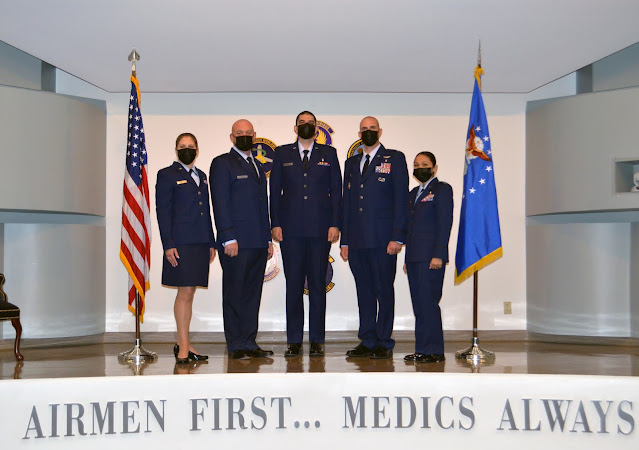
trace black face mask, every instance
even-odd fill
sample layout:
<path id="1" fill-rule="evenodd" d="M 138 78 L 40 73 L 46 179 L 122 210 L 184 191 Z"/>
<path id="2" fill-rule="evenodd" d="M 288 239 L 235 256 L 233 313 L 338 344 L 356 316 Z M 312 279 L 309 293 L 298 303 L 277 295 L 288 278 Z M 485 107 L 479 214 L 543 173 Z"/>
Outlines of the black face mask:
<path id="1" fill-rule="evenodd" d="M 190 165 L 194 160 L 195 159 L 197 154 L 197 150 L 194 148 L 182 148 L 177 150 L 179 160 L 184 164 L 186 165 Z"/>
<path id="2" fill-rule="evenodd" d="M 242 151 L 247 151 L 251 149 L 253 145 L 253 136 L 243 135 L 241 136 L 236 136 L 235 138 L 236 144 L 235 144 L 238 149 Z"/>
<path id="3" fill-rule="evenodd" d="M 361 132 L 361 137 L 362 141 L 365 145 L 369 147 L 375 144 L 378 140 L 378 134 L 379 134 L 377 130 L 366 130 Z"/>
<path id="4" fill-rule="evenodd" d="M 413 172 L 413 176 L 422 183 L 423 183 L 429 180 L 433 175 L 432 168 L 415 168 Z"/>
<path id="5" fill-rule="evenodd" d="M 316 131 L 315 126 L 314 124 L 310 123 L 303 123 L 305 124 L 298 125 L 298 136 L 303 139 L 309 139 L 315 136 Z"/>

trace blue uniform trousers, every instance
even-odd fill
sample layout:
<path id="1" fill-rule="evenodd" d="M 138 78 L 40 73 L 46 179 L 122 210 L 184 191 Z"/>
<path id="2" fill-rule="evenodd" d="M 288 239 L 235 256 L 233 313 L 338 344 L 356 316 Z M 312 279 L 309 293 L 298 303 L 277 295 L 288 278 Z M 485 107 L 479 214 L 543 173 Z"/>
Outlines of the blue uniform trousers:
<path id="1" fill-rule="evenodd" d="M 268 252 L 267 248 L 244 249 L 240 248 L 237 256 L 231 257 L 225 254 L 223 250 L 219 251 L 221 265 L 223 269 L 223 315 L 225 336 L 229 352 L 240 350 L 254 350 L 258 348 L 256 341 L 258 326 L 258 319 L 263 283 L 263 279 L 266 266 Z"/>
<path id="2" fill-rule="evenodd" d="M 285 237 L 280 245 L 286 282 L 287 343 L 302 343 L 303 339 L 304 313 L 303 291 L 306 279 L 309 292 L 309 341 L 313 343 L 325 343 L 326 288 L 326 278 L 329 254 L 331 243 L 324 238 L 314 237 Z"/>
<path id="3" fill-rule="evenodd" d="M 359 311 L 359 331 L 358 335 L 363 345 L 369 348 L 384 347 L 390 350 L 394 348 L 395 341 L 391 337 L 393 328 L 395 299 L 394 284 L 397 256 L 387 254 L 387 246 L 382 247 L 357 249 L 349 249 L 348 261 L 356 283 Z"/>
<path id="4" fill-rule="evenodd" d="M 416 341 L 415 352 L 427 354 L 444 354 L 444 347 L 441 314 L 439 303 L 442 296 L 442 290 L 445 271 L 445 265 L 440 269 L 429 269 L 429 261 L 413 262 L 406 263 L 407 273 L 415 318 L 415 335 Z"/>

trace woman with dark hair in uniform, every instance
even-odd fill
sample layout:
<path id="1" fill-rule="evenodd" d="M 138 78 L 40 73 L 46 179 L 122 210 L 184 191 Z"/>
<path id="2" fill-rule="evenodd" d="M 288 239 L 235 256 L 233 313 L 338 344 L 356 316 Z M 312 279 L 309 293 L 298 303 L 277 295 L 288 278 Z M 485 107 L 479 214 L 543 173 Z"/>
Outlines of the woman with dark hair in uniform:
<path id="1" fill-rule="evenodd" d="M 159 228 L 164 251 L 162 278 L 162 285 L 177 288 L 174 311 L 177 328 L 177 344 L 173 347 L 177 364 L 186 364 L 190 361 L 200 361 L 208 359 L 208 355 L 199 355 L 191 345 L 189 339 L 189 329 L 194 295 L 197 287 L 208 287 L 209 265 L 216 257 L 215 242 L 210 213 L 208 180 L 205 173 L 194 166 L 194 162 L 199 153 L 196 137 L 190 133 L 181 133 L 176 140 L 176 155 L 178 160 L 168 167 L 158 171 L 156 190 L 156 209 Z"/>
<path id="2" fill-rule="evenodd" d="M 452 225 L 453 209 L 452 189 L 450 185 L 437 179 L 436 174 L 438 169 L 435 156 L 430 152 L 420 152 L 415 158 L 413 175 L 421 184 L 410 192 L 407 208 L 408 223 L 404 271 L 407 273 L 415 318 L 415 353 L 405 356 L 405 361 L 422 362 L 440 362 L 445 360 L 441 313 L 439 302 L 441 298 L 446 263 L 448 262 L 448 244 Z"/>

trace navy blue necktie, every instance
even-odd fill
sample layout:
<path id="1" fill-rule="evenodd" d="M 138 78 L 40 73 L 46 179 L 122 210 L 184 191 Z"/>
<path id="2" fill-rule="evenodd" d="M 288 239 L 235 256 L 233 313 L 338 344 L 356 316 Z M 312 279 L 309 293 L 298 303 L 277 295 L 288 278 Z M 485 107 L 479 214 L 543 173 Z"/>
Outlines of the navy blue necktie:
<path id="1" fill-rule="evenodd" d="M 362 176 L 365 174 L 370 162 L 370 155 L 368 154 L 367 153 L 366 158 L 363 168 L 362 172 Z"/>
<path id="2" fill-rule="evenodd" d="M 251 166 L 253 170 L 258 178 L 259 180 L 259 172 L 251 156 L 247 156 L 247 161 Z"/>
<path id="3" fill-rule="evenodd" d="M 309 150 L 303 150 L 304 155 L 303 160 L 303 166 L 306 171 L 308 168 L 309 161 L 308 156 Z"/>

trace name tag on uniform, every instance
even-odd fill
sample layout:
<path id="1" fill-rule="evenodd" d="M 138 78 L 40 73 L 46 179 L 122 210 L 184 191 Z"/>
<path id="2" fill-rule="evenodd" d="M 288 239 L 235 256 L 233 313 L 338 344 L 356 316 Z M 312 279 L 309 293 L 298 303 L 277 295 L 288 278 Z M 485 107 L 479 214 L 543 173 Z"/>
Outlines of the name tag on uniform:
<path id="1" fill-rule="evenodd" d="M 283 165 L 284 167 L 293 166 L 293 163 L 291 162 L 287 163 L 284 163 Z"/>
<path id="2" fill-rule="evenodd" d="M 187 183 L 187 180 L 180 180 L 175 183 L 178 185 L 179 185 Z"/>
<path id="3" fill-rule="evenodd" d="M 247 179 L 248 177 L 248 175 L 239 175 L 238 174 L 237 179 Z"/>
<path id="4" fill-rule="evenodd" d="M 378 180 L 378 181 L 383 182 L 387 181 L 385 180 L 387 179 L 383 177 L 379 177 Z"/>
<path id="5" fill-rule="evenodd" d="M 391 172 L 391 163 L 383 163 L 380 165 L 375 167 L 375 172 L 378 173 L 383 173 L 387 174 Z"/>

